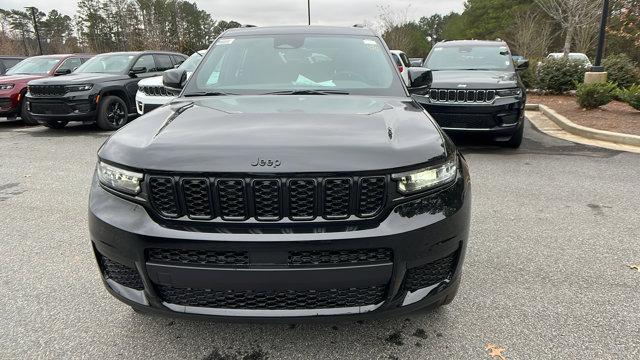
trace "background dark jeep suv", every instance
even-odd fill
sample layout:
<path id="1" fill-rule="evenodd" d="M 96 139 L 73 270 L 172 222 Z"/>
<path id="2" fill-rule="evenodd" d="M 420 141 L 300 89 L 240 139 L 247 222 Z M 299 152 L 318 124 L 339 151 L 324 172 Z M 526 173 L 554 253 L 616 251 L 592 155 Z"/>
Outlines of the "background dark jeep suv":
<path id="1" fill-rule="evenodd" d="M 115 133 L 101 148 L 90 195 L 89 216 L 90 237 L 106 288 L 116 297 L 139 311 L 256 319 L 271 318 L 301 319 L 339 315 L 370 316 L 438 306 L 451 302 L 459 285 L 469 228 L 471 195 L 467 163 L 420 105 L 410 97 L 383 41 L 365 28 L 277 27 L 228 30 L 216 41 L 187 82 L 184 70 L 170 70 L 164 73 L 164 86 L 183 90 L 181 96 Z M 425 68 L 411 68 L 411 92 L 426 92 L 432 76 Z"/>
<path id="2" fill-rule="evenodd" d="M 67 125 L 69 121 L 96 122 L 101 129 L 108 130 L 118 129 L 126 124 L 130 116 L 137 116 L 135 105 L 135 97 L 137 90 L 137 84 L 141 78 L 159 75 L 162 71 L 173 68 L 175 64 L 180 63 L 186 59 L 185 55 L 173 53 L 157 52 L 123 52 L 97 55 L 83 64 L 71 74 L 63 77 L 34 80 L 28 83 L 27 108 L 32 118 L 42 124 L 51 128 L 61 128 Z"/>
<path id="3" fill-rule="evenodd" d="M 519 60 L 515 66 L 507 44 L 502 41 L 486 41 L 467 40 L 463 41 L 448 41 L 437 43 L 430 52 L 423 65 L 433 71 L 433 86 L 425 97 L 415 97 L 435 119 L 445 131 L 451 134 L 481 134 L 501 142 L 505 146 L 518 148 L 522 142 L 524 126 L 524 108 L 526 101 L 526 90 L 516 71 L 528 68 L 528 60 Z"/>

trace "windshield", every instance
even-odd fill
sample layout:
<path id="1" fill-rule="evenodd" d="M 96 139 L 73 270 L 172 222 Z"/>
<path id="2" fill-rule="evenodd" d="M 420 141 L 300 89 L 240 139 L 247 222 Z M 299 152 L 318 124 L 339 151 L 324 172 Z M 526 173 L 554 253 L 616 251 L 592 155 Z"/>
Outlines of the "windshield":
<path id="1" fill-rule="evenodd" d="M 486 70 L 513 71 L 513 64 L 510 58 L 509 52 L 506 47 L 497 45 L 470 45 L 450 46 L 437 46 L 431 51 L 426 61 L 424 66 L 434 71 L 443 70 Z"/>
<path id="2" fill-rule="evenodd" d="M 291 34 L 292 35 L 279 35 L 239 36 L 235 38 L 220 38 L 208 53 L 184 92 L 186 96 L 208 93 L 261 94 L 276 92 L 316 91 L 325 93 L 334 92 L 356 94 L 405 96 L 402 85 L 399 81 L 385 47 L 374 37 Z"/>
<path id="3" fill-rule="evenodd" d="M 30 58 L 23 60 L 6 72 L 7 75 L 20 74 L 48 74 L 61 60 L 57 58 L 39 58 Z"/>
<path id="4" fill-rule="evenodd" d="M 188 72 L 193 72 L 197 66 L 203 58 L 204 55 L 197 52 L 193 54 L 178 67 L 178 69 L 184 70 Z"/>
<path id="5" fill-rule="evenodd" d="M 114 55 L 109 54 L 105 55 L 99 55 L 92 58 L 79 67 L 74 73 L 105 73 L 124 74 L 129 68 L 129 66 L 135 55 L 131 54 L 120 54 Z"/>

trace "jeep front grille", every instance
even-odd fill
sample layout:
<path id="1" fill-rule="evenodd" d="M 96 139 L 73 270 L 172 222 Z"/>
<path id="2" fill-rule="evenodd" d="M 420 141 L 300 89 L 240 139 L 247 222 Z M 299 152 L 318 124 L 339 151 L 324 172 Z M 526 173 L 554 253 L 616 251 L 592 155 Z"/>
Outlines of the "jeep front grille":
<path id="1" fill-rule="evenodd" d="M 346 219 L 352 216 L 363 218 L 370 218 L 379 214 L 383 209 L 387 195 L 387 176 L 309 178 L 225 178 L 162 176 L 152 175 L 148 179 L 147 187 L 151 206 L 161 216 L 167 218 L 179 218 L 185 216 L 193 220 L 209 220 L 217 218 L 227 221 L 243 221 L 252 218 L 259 221 L 275 221 L 287 218 L 296 221 L 309 221 L 319 217 L 329 220 Z"/>
<path id="2" fill-rule="evenodd" d="M 495 98 L 495 90 L 464 90 L 442 89 L 431 89 L 429 93 L 430 100 L 433 102 L 460 103 L 491 103 Z"/>
<path id="3" fill-rule="evenodd" d="M 161 86 L 161 85 L 156 86 L 142 85 L 144 86 L 139 86 L 139 90 L 146 95 L 151 96 L 167 96 L 171 97 L 179 95 L 179 91 L 171 89 L 166 88 L 165 86 Z"/>
<path id="4" fill-rule="evenodd" d="M 29 85 L 28 90 L 32 96 L 61 96 L 67 93 L 67 88 L 63 85 Z"/>

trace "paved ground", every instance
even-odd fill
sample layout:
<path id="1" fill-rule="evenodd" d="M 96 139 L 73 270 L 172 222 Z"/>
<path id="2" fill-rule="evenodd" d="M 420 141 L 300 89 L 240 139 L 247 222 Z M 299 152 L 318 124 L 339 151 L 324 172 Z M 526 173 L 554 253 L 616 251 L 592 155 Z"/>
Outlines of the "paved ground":
<path id="1" fill-rule="evenodd" d="M 224 324 L 140 316 L 113 298 L 102 287 L 90 250 L 86 224 L 87 195 L 96 151 L 107 135 L 85 125 L 57 132 L 40 127 L 26 128 L 16 122 L 0 124 L 0 359 L 30 358 L 234 359 L 365 358 L 394 359 L 490 359 L 483 347 L 489 342 L 506 349 L 502 354 L 508 359 L 640 359 L 640 273 L 626 266 L 640 263 L 640 155 L 593 148 L 556 139 L 528 127 L 523 147 L 517 151 L 476 144 L 462 146 L 472 170 L 474 193 L 472 232 L 461 290 L 453 304 L 435 312 L 379 321 L 314 325 L 270 325 Z"/>

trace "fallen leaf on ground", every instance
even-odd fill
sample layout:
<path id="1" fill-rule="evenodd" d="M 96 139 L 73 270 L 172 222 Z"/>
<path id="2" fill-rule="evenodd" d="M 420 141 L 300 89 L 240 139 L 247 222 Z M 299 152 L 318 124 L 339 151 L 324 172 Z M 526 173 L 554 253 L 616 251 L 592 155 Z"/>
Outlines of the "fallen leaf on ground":
<path id="1" fill-rule="evenodd" d="M 636 271 L 640 272 L 640 264 L 636 265 L 628 265 L 629 268 L 633 270 L 638 270 Z"/>
<path id="2" fill-rule="evenodd" d="M 488 355 L 493 359 L 497 358 L 498 359 L 503 360 L 507 360 L 505 356 L 501 354 L 503 353 L 502 352 L 506 350 L 506 349 L 490 343 L 485 344 L 485 351 L 486 349 L 488 351 Z"/>

